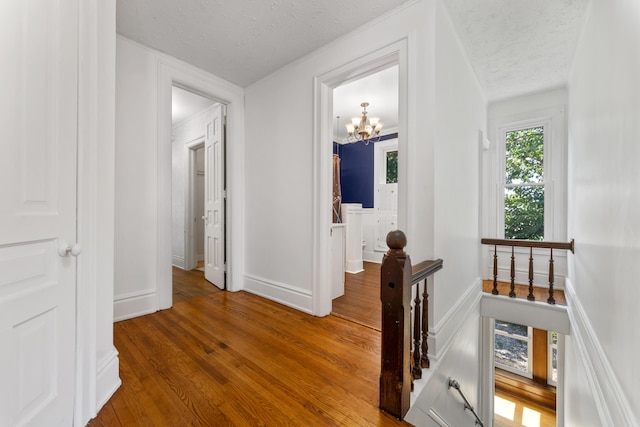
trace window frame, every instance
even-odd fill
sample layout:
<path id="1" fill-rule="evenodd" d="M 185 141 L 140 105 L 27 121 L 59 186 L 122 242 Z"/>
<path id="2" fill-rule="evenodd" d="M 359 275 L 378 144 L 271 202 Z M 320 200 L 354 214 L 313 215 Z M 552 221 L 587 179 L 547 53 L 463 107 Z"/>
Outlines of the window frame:
<path id="1" fill-rule="evenodd" d="M 543 126 L 544 130 L 543 171 L 544 185 L 544 240 L 551 241 L 561 241 L 566 240 L 566 207 L 567 203 L 566 190 L 566 138 L 565 131 L 566 123 L 564 107 L 559 106 L 533 112 L 495 118 L 490 121 L 490 143 L 488 163 L 489 170 L 494 172 L 489 173 L 488 192 L 490 201 L 489 206 L 489 234 L 498 238 L 505 238 L 505 205 L 504 200 L 506 185 L 506 136 L 507 132 Z"/>
<path id="2" fill-rule="evenodd" d="M 527 327 L 527 336 L 525 337 L 521 335 L 514 334 L 497 329 L 494 322 L 494 340 L 493 350 L 494 368 L 498 368 L 533 380 L 533 329 L 531 326 L 523 325 L 513 322 L 508 322 L 511 323 Z M 527 371 L 525 372 L 504 364 L 498 362 L 495 356 L 495 334 L 527 342 Z M 502 320 L 496 319 L 497 322 Z"/>

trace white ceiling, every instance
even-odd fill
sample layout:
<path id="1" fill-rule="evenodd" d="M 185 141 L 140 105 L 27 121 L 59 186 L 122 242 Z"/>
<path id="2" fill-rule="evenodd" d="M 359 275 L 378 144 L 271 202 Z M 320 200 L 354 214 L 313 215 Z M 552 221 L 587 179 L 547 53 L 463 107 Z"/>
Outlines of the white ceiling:
<path id="1" fill-rule="evenodd" d="M 216 102 L 204 97 L 195 94 L 177 87 L 172 87 L 172 125 L 174 125 L 216 103 Z"/>
<path id="2" fill-rule="evenodd" d="M 484 88 L 489 101 L 501 99 L 566 85 L 573 57 L 584 21 L 588 0 L 446 0 L 444 2 L 480 83 Z"/>
<path id="3" fill-rule="evenodd" d="M 245 87 L 294 60 L 407 1 L 403 0 L 330 0 L 314 1 L 292 0 L 117 0 L 117 31 L 124 36 L 188 62 L 227 80 Z M 443 0 L 480 83 L 490 101 L 565 85 L 589 0 Z M 340 115 L 340 128 L 349 119 L 361 111 L 359 104 L 365 101 L 370 103 L 370 115 L 380 116 L 387 129 L 394 126 L 394 113 L 386 110 L 392 103 L 388 100 L 397 98 L 397 72 L 395 81 L 378 76 L 371 76 L 377 83 L 357 82 L 336 89 L 335 116 Z M 349 96 L 347 87 L 354 87 L 355 94 Z"/>
<path id="4" fill-rule="evenodd" d="M 398 66 L 394 66 L 363 78 L 335 88 L 333 92 L 334 136 L 335 140 L 343 140 L 347 138 L 345 123 L 350 123 L 352 117 L 360 117 L 362 110 L 361 103 L 366 102 L 370 104 L 367 108 L 368 117 L 378 117 L 383 124 L 382 134 L 397 129 L 398 123 Z"/>
<path id="5" fill-rule="evenodd" d="M 117 32 L 133 40 L 188 62 L 240 86 L 245 87 L 300 57 L 343 35 L 406 2 L 407 0 L 200 0 L 181 1 L 170 0 L 116 0 Z"/>

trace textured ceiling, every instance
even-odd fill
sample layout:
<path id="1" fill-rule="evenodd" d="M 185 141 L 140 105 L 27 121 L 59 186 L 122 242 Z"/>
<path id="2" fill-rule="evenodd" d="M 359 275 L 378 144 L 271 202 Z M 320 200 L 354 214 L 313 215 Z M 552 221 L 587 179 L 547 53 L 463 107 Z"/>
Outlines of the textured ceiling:
<path id="1" fill-rule="evenodd" d="M 402 4 L 408 0 L 169 0 L 117 0 L 117 31 L 126 37 L 190 63 L 240 86 L 245 87 L 285 65 Z M 501 99 L 565 85 L 589 0 L 442 0 L 449 13 L 471 63 L 489 101 Z M 348 117 L 356 114 L 363 99 L 358 99 Z M 375 102 L 370 101 L 372 114 L 377 114 Z"/>
<path id="2" fill-rule="evenodd" d="M 445 4 L 481 85 L 485 90 L 489 101 L 520 95 L 567 84 L 571 64 L 585 16 L 588 0 L 445 0 Z"/>
<path id="3" fill-rule="evenodd" d="M 130 39 L 188 62 L 240 86 L 245 87 L 285 65 L 408 1 L 406 0 L 324 0 L 320 1 L 294 0 L 117 0 L 117 32 Z"/>

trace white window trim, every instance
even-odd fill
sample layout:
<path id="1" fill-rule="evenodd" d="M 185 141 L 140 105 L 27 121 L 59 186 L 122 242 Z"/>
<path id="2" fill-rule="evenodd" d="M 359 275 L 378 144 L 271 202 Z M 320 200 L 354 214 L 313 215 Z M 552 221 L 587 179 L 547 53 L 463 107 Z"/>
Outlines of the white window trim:
<path id="1" fill-rule="evenodd" d="M 389 249 L 386 244 L 386 236 L 380 236 L 378 224 L 380 220 L 379 208 L 381 203 L 379 193 L 379 189 L 381 185 L 387 185 L 386 180 L 386 172 L 387 160 L 386 153 L 393 151 L 398 151 L 398 139 L 396 138 L 375 143 L 374 156 L 374 222 L 375 226 L 374 237 L 374 251 L 379 252 L 385 252 Z M 396 208 L 396 216 L 397 214 L 397 206 Z M 400 172 L 397 176 L 400 177 Z"/>
<path id="2" fill-rule="evenodd" d="M 500 363 L 494 358 L 494 367 L 531 379 L 533 378 L 532 370 L 533 350 L 533 329 L 531 326 L 527 326 L 527 335 L 526 337 L 519 335 L 506 332 L 498 329 L 494 327 L 494 334 L 501 335 L 510 338 L 517 339 L 527 342 L 527 371 L 525 372 Z M 495 338 L 494 340 L 494 353 L 495 351 Z"/>
<path id="3" fill-rule="evenodd" d="M 552 331 L 547 331 L 547 348 L 548 352 L 547 357 L 547 383 L 557 387 L 557 381 L 554 381 L 552 376 L 553 370 L 552 358 L 553 354 L 554 347 L 558 353 L 558 343 L 553 344 L 552 339 Z M 559 379 L 559 371 L 560 367 L 558 362 L 558 368 L 557 366 L 558 374 Z M 557 352 L 557 357 L 559 361 L 559 355 Z M 558 342 L 559 340 L 559 333 L 558 336 Z"/>
<path id="4" fill-rule="evenodd" d="M 544 239 L 551 241 L 566 241 L 566 155 L 565 112 L 564 107 L 554 107 L 534 112 L 504 117 L 495 119 L 490 122 L 490 138 L 495 143 L 490 146 L 490 170 L 494 171 L 490 176 L 490 193 L 491 201 L 490 206 L 494 207 L 490 213 L 490 235 L 500 238 L 504 238 L 504 199 L 506 156 L 506 144 L 505 137 L 507 132 L 515 130 L 544 126 L 544 174 L 545 192 Z"/>

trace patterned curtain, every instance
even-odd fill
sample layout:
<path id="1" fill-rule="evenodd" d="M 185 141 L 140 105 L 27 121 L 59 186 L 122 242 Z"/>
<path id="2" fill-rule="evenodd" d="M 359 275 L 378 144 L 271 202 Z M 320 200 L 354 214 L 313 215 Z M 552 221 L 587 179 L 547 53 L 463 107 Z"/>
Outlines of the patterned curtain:
<path id="1" fill-rule="evenodd" d="M 333 210 L 333 223 L 341 223 L 341 196 L 340 173 L 340 159 L 338 155 L 334 153 L 333 158 Z"/>

